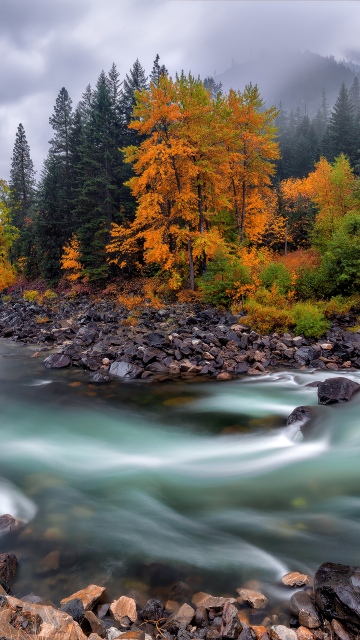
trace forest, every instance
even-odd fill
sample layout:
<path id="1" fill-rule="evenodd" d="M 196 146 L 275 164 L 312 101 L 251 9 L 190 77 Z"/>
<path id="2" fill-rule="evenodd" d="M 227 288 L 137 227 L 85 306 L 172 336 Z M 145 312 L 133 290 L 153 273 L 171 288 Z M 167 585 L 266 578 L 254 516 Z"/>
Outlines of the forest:
<path id="1" fill-rule="evenodd" d="M 315 338 L 325 333 L 331 313 L 344 312 L 359 303 L 360 241 L 360 85 L 357 75 L 349 88 L 343 83 L 331 109 L 324 91 L 319 97 L 319 108 L 315 116 L 265 104 L 257 85 L 248 84 L 243 90 L 223 92 L 221 84 L 210 77 L 203 80 L 183 72 L 172 78 L 157 55 L 148 79 L 138 59 L 122 82 L 115 63 L 107 74 L 102 70 L 94 88 L 88 85 L 75 109 L 66 87 L 60 90 L 49 122 L 54 132 L 38 183 L 24 127 L 19 124 L 15 139 L 9 182 L 0 179 L 0 290 L 6 294 L 21 286 L 29 298 L 66 292 L 70 296 L 96 292 L 114 296 L 131 310 L 143 304 L 159 305 L 165 302 L 197 302 L 245 311 L 249 324 L 261 332 L 293 330 Z"/>

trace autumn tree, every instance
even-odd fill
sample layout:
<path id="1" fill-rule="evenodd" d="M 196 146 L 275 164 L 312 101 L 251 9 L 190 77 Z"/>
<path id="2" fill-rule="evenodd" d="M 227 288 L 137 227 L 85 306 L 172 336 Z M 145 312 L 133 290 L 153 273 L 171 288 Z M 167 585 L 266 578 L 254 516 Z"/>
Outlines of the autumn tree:
<path id="1" fill-rule="evenodd" d="M 246 234 L 254 231 L 255 213 L 264 209 L 266 196 L 270 193 L 271 179 L 275 172 L 275 166 L 274 161 L 279 158 L 279 147 L 275 137 L 276 131 L 275 122 L 278 112 L 275 107 L 265 109 L 257 87 L 249 84 L 242 93 L 231 90 L 226 99 L 228 110 L 228 124 L 232 134 L 227 143 L 229 193 L 233 204 L 233 208 L 240 243 L 244 240 Z"/>
<path id="2" fill-rule="evenodd" d="M 9 187 L 5 180 L 0 180 L 0 291 L 11 285 L 15 280 L 16 274 L 13 266 L 11 263 L 11 249 L 18 235 L 18 230 L 12 223 L 9 205 Z"/>

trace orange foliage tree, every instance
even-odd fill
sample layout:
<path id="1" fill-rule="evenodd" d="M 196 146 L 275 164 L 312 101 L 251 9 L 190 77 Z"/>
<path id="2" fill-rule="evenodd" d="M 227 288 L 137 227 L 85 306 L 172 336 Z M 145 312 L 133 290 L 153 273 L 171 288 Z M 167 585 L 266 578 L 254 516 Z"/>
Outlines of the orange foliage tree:
<path id="1" fill-rule="evenodd" d="M 15 269 L 10 260 L 11 248 L 14 241 L 18 236 L 18 229 L 11 224 L 10 212 L 8 205 L 8 199 L 9 189 L 5 180 L 0 180 L 0 291 L 13 284 L 16 278 L 16 274 Z"/>
<path id="2" fill-rule="evenodd" d="M 80 260 L 80 244 L 76 236 L 74 234 L 68 244 L 64 246 L 61 261 L 61 269 L 66 272 L 66 277 L 70 282 L 74 282 L 81 278 L 83 269 Z"/>

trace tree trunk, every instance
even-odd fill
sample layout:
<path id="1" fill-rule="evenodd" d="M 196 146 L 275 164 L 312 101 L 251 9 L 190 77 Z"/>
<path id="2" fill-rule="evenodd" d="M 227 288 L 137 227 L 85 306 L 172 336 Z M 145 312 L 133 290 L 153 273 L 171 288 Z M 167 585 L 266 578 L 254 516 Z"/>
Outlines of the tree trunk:
<path id="1" fill-rule="evenodd" d="M 190 237 L 188 240 L 188 247 L 189 267 L 189 271 L 190 287 L 193 292 L 195 289 L 194 265 L 193 259 L 192 246 L 192 245 Z"/>
<path id="2" fill-rule="evenodd" d="M 245 217 L 246 207 L 246 183 L 247 182 L 243 181 L 242 186 L 242 200 L 241 219 L 240 240 L 241 244 L 243 242 L 244 238 Z"/>

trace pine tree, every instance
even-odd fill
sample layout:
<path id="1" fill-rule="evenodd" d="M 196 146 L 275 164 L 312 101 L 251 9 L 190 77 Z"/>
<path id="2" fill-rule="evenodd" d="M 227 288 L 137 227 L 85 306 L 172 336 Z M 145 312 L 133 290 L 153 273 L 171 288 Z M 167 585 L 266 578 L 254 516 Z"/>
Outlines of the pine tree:
<path id="1" fill-rule="evenodd" d="M 13 152 L 9 183 L 10 193 L 10 214 L 14 225 L 20 229 L 24 226 L 25 219 L 30 216 L 33 208 L 35 197 L 35 172 L 33 163 L 30 156 L 30 148 L 27 141 L 23 125 L 20 123 L 17 130 Z"/>
<path id="2" fill-rule="evenodd" d="M 129 73 L 124 80 L 121 92 L 121 103 L 123 115 L 126 124 L 130 123 L 134 107 L 136 103 L 135 92 L 137 91 L 141 91 L 148 88 L 147 78 L 145 72 L 138 59 L 137 58 Z"/>
<path id="3" fill-rule="evenodd" d="M 159 62 L 160 57 L 159 54 L 157 54 L 154 61 L 152 70 L 149 79 L 155 86 L 159 86 L 159 83 L 162 76 L 166 76 L 168 75 L 168 71 L 165 66 L 166 65 L 160 65 Z"/>
<path id="4" fill-rule="evenodd" d="M 337 99 L 330 117 L 329 128 L 329 132 L 331 143 L 331 148 L 333 159 L 342 153 L 347 154 L 352 162 L 356 152 L 354 141 L 354 108 L 347 89 L 344 83 L 342 83 Z"/>
<path id="5" fill-rule="evenodd" d="M 204 79 L 203 84 L 205 88 L 209 91 L 210 91 L 211 98 L 215 100 L 219 95 L 222 95 L 222 85 L 221 80 L 218 84 L 213 77 L 208 76 Z"/>
<path id="6" fill-rule="evenodd" d="M 349 92 L 351 103 L 353 107 L 354 111 L 354 119 L 353 123 L 354 129 L 354 153 L 353 162 L 355 170 L 358 175 L 360 174 L 360 84 L 359 80 L 357 76 L 355 76 L 354 80 Z"/>

